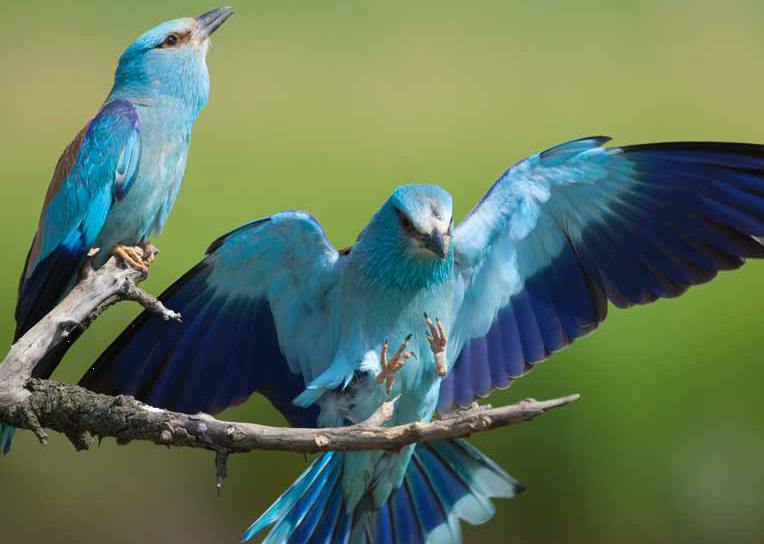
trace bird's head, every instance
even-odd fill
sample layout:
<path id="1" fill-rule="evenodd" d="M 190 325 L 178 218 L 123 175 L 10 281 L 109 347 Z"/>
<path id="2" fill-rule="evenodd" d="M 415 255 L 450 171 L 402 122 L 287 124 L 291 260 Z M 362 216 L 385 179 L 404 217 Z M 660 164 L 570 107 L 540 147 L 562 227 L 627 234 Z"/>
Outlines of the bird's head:
<path id="1" fill-rule="evenodd" d="M 446 259 L 451 252 L 452 221 L 452 200 L 450 195 L 444 190 L 432 185 L 406 185 L 398 188 L 391 196 L 386 205 L 393 212 L 394 218 L 391 222 L 400 242 L 410 256 L 416 259 Z"/>
<path id="2" fill-rule="evenodd" d="M 453 228 L 451 196 L 444 190 L 432 185 L 408 185 L 397 188 L 372 220 L 359 239 L 359 253 L 365 255 L 364 264 L 368 274 L 375 282 L 395 284 L 400 287 L 420 288 L 439 284 L 449 276 L 453 263 L 453 248 L 451 242 Z"/>
<path id="3" fill-rule="evenodd" d="M 116 70 L 114 87 L 110 96 L 114 98 L 125 98 L 149 103 L 162 96 L 189 106 L 197 115 L 206 102 L 209 90 L 209 77 L 206 65 L 206 58 L 211 36 L 234 12 L 230 7 L 222 7 L 196 17 L 182 18 L 165 22 L 146 32 L 131 44 L 121 56 Z"/>

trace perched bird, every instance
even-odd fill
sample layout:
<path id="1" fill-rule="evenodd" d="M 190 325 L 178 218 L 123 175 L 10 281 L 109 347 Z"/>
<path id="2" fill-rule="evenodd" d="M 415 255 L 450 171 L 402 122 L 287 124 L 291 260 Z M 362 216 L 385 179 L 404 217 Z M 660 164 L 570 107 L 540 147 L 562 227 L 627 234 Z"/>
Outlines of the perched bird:
<path id="1" fill-rule="evenodd" d="M 620 308 L 680 295 L 690 286 L 708 281 L 720 270 L 741 267 L 745 258 L 764 256 L 764 146 L 728 143 L 665 143 L 605 148 L 608 137 L 592 137 L 558 145 L 515 164 L 503 174 L 469 215 L 454 229 L 451 196 L 439 187 L 420 185 L 398 187 L 370 221 L 351 248 L 338 252 L 329 242 L 317 221 L 305 212 L 283 212 L 246 224 L 212 243 L 205 258 L 162 295 L 164 304 L 184 314 L 184 324 L 167 323 L 145 312 L 104 352 L 80 384 L 101 393 L 133 395 L 152 405 L 187 412 L 217 412 L 258 392 L 266 396 L 293 426 L 342 426 L 366 420 L 384 400 L 399 396 L 390 425 L 429 420 L 510 383 L 553 352 L 595 329 L 606 316 L 608 299 Z M 406 447 L 398 455 L 379 451 L 323 454 L 243 535 L 244 541 L 271 524 L 266 542 L 459 542 L 461 520 L 480 524 L 492 517 L 492 497 L 511 497 L 523 489 L 505 472 L 463 440 L 446 440 Z"/>
<path id="2" fill-rule="evenodd" d="M 141 269 L 151 262 L 156 250 L 147 241 L 150 235 L 160 232 L 174 203 L 183 178 L 193 122 L 207 101 L 209 85 L 206 57 L 211 35 L 234 13 L 226 6 L 193 18 L 184 18 L 165 22 L 145 33 L 128 47 L 119 60 L 112 89 L 98 113 L 88 122 L 64 151 L 56 166 L 43 206 L 38 229 L 32 243 L 20 281 L 16 311 L 15 342 L 53 308 L 75 286 L 80 268 L 95 248 L 99 249 L 92 262 L 96 266 L 102 265 L 113 252 L 131 266 Z M 47 355 L 36 367 L 33 376 L 39 378 L 49 377 L 78 334 L 74 334 L 65 345 Z M 0 448 L 7 454 L 15 430 L 0 425 Z"/>

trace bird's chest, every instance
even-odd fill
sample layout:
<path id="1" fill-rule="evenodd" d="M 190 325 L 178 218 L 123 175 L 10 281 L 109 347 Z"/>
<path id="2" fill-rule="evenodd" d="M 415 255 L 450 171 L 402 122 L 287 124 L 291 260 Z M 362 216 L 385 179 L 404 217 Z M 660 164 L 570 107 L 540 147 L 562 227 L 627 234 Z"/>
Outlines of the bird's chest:
<path id="1" fill-rule="evenodd" d="M 451 309 L 450 283 L 438 287 L 414 292 L 390 292 L 380 291 L 356 301 L 357 306 L 343 329 L 353 331 L 353 337 L 358 340 L 356 356 L 360 361 L 361 375 L 368 378 L 360 380 L 356 398 L 361 400 L 356 418 L 367 418 L 385 400 L 398 397 L 392 423 L 396 424 L 429 419 L 434 411 L 441 378 L 438 373 L 436 358 L 428 339 L 430 330 L 425 319 L 425 314 L 440 321 L 447 336 L 451 317 Z M 383 362 L 381 356 L 383 345 L 388 344 L 386 358 L 388 363 L 410 334 L 410 338 L 404 350 L 413 354 L 395 374 L 390 393 L 386 392 L 385 384 L 378 384 L 375 378 L 381 373 Z"/>
<path id="2" fill-rule="evenodd" d="M 174 200 L 185 170 L 187 156 L 191 133 L 191 127 L 183 124 L 176 124 L 163 127 L 158 127 L 154 130 L 147 130 L 143 137 L 140 170 L 144 175 L 142 179 L 143 183 L 139 194 L 144 197 L 149 197 L 158 204 L 170 197 Z"/>
<path id="3" fill-rule="evenodd" d="M 178 195 L 185 170 L 191 130 L 177 126 L 175 130 L 158 130 L 147 135 L 143 143 L 140 167 L 140 177 L 134 185 L 134 191 L 129 192 L 123 207 L 134 211 L 138 217 L 143 235 L 158 234 L 162 229 Z"/>

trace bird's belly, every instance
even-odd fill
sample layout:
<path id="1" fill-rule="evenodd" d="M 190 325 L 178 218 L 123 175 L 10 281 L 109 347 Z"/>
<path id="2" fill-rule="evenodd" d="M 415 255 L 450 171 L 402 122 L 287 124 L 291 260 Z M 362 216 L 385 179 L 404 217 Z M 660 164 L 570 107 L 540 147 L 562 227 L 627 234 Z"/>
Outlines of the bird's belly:
<path id="1" fill-rule="evenodd" d="M 334 426 L 363 421 L 373 414 L 384 401 L 396 399 L 392 418 L 385 424 L 390 426 L 430 420 L 436 408 L 441 379 L 437 372 L 437 366 L 426 335 L 428 328 L 425 321 L 424 313 L 441 320 L 444 325 L 451 323 L 450 314 L 453 300 L 452 283 L 446 283 L 439 288 L 424 290 L 414 293 L 393 293 L 376 291 L 365 297 L 352 299 L 349 317 L 342 328 L 347 332 L 346 342 L 341 349 L 346 349 L 350 360 L 364 360 L 348 388 L 324 395 L 320 402 L 322 411 L 319 423 L 323 426 Z M 380 452 L 355 452 L 346 454 L 343 488 L 346 504 L 353 504 L 367 491 L 371 491 L 375 505 L 383 504 L 392 490 L 401 482 L 414 447 L 409 445 L 396 455 Z M 379 370 L 379 354 L 384 341 L 389 340 L 388 359 L 394 353 L 400 344 L 410 333 L 411 338 L 407 349 L 415 353 L 417 357 L 409 359 L 397 373 L 389 396 L 384 385 L 377 383 L 375 370 Z"/>
<path id="2" fill-rule="evenodd" d="M 362 317 L 345 327 L 351 339 L 362 339 L 359 343 L 347 348 L 350 352 L 360 348 L 362 355 L 354 355 L 353 359 L 360 358 L 363 362 L 356 369 L 362 376 L 355 380 L 350 390 L 342 391 L 343 402 L 339 414 L 328 417 L 323 424 L 331 426 L 362 421 L 372 415 L 385 400 L 397 398 L 390 425 L 404 424 L 416 421 L 429 421 L 435 410 L 441 379 L 438 373 L 434 355 L 427 339 L 428 328 L 424 316 L 425 312 L 445 324 L 450 323 L 451 299 L 447 292 L 443 293 L 428 291 L 400 301 L 389 296 L 385 301 L 375 300 L 366 301 L 362 306 L 380 308 L 379 311 L 359 312 Z M 392 356 L 409 333 L 412 337 L 406 349 L 416 356 L 407 360 L 396 373 L 390 394 L 386 393 L 385 385 L 378 384 L 375 378 L 380 369 L 379 360 L 382 344 L 387 340 L 389 344 L 387 355 L 388 361 Z"/>

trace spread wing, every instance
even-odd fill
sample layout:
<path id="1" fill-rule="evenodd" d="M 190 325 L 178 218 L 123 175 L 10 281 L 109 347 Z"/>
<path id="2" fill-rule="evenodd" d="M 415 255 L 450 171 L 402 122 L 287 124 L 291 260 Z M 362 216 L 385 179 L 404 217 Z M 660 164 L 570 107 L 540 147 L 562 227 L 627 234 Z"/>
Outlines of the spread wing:
<path id="1" fill-rule="evenodd" d="M 74 284 L 79 267 L 103 226 L 114 199 L 121 199 L 127 193 L 136 177 L 140 154 L 140 132 L 138 116 L 134 106 L 125 99 L 109 103 L 84 127 L 67 148 L 59 160 L 46 196 L 38 228 L 28 255 L 20 281 L 16 314 L 17 327 L 15 341 L 53 308 Z"/>
<path id="2" fill-rule="evenodd" d="M 440 388 L 439 411 L 445 412 L 457 405 L 465 405 L 516 378 L 576 338 L 593 331 L 606 316 L 608 300 L 619 307 L 649 303 L 659 298 L 680 296 L 689 286 L 709 281 L 721 270 L 740 268 L 746 257 L 763 257 L 764 215 L 764 146 L 729 143 L 666 143 L 607 148 L 600 147 L 610 138 L 594 137 L 565 143 L 521 161 L 505 172 L 455 231 L 455 247 L 459 278 L 456 318 L 452 330 L 453 348 L 450 372 Z"/>
<path id="3" fill-rule="evenodd" d="M 296 426 L 315 426 L 317 408 L 298 408 L 290 403 L 305 387 L 305 378 L 320 373 L 331 360 L 334 344 L 328 320 L 337 278 L 338 253 L 330 244 L 317 221 L 304 212 L 287 212 L 270 216 L 245 225 L 213 243 L 204 259 L 160 296 L 162 303 L 183 315 L 183 323 L 168 323 L 144 311 L 99 358 L 79 384 L 92 390 L 112 395 L 129 394 L 153 406 L 188 413 L 215 413 L 246 400 L 254 391 L 263 394 Z"/>

